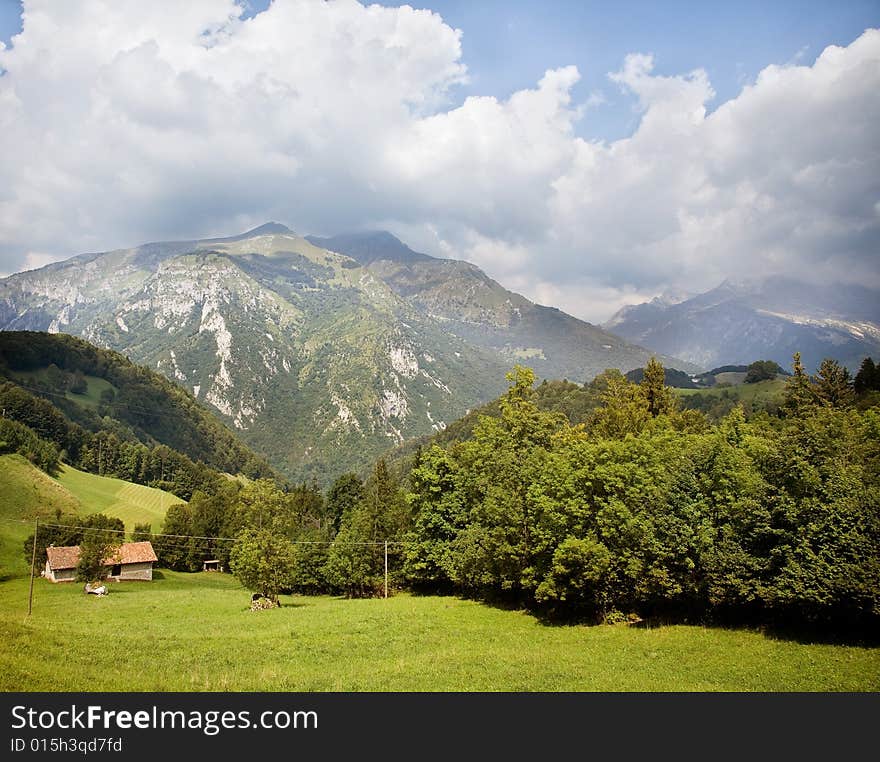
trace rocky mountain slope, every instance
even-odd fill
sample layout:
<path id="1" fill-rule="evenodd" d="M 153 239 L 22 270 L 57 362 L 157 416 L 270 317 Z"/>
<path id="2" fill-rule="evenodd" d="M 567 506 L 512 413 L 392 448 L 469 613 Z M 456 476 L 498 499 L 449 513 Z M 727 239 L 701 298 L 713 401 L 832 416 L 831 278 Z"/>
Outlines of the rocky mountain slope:
<path id="1" fill-rule="evenodd" d="M 538 377 L 585 382 L 607 368 L 617 368 L 626 371 L 638 366 L 637 358 L 650 356 L 650 352 L 624 341 L 619 337 L 552 307 L 542 306 L 506 289 L 476 266 L 466 261 L 436 258 L 413 251 L 388 232 L 376 231 L 325 238 L 308 237 L 312 242 L 325 248 L 348 255 L 363 265 L 422 313 L 473 344 L 498 355 L 508 364 L 521 363 L 534 368 Z M 665 357 L 663 361 L 690 370 L 697 369 L 693 364 Z"/>
<path id="2" fill-rule="evenodd" d="M 314 477 L 324 483 L 343 470 L 365 466 L 379 453 L 409 437 L 437 431 L 472 407 L 498 395 L 505 387 L 504 373 L 517 361 L 535 365 L 540 374 L 583 379 L 608 366 L 626 369 L 643 365 L 650 353 L 557 311 L 537 306 L 505 290 L 468 263 L 439 260 L 417 254 L 389 236 L 360 248 L 359 258 L 318 246 L 273 222 L 242 235 L 223 239 L 159 243 L 97 254 L 88 254 L 0 280 L 0 329 L 66 332 L 120 352 L 179 383 L 236 429 L 242 439 L 292 478 Z M 390 245 L 398 259 L 387 259 Z"/>
<path id="3" fill-rule="evenodd" d="M 706 367 L 730 363 L 748 363 L 757 358 L 773 360 L 785 368 L 790 367 L 792 354 L 800 350 L 806 367 L 812 371 L 828 356 L 855 370 L 866 355 L 880 355 L 880 292 L 857 286 L 814 286 L 781 276 L 738 283 L 725 282 L 711 291 L 678 300 L 658 299 L 621 309 L 604 327 L 630 340 Z"/>

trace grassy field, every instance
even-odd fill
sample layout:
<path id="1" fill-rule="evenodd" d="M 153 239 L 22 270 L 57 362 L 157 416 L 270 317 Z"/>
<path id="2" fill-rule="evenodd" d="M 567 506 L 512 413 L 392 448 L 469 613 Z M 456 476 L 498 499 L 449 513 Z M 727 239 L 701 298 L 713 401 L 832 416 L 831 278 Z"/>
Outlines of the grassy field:
<path id="1" fill-rule="evenodd" d="M 691 396 L 695 395 L 708 396 L 720 396 L 724 393 L 731 395 L 744 402 L 751 402 L 758 398 L 768 398 L 781 397 L 786 381 L 781 379 L 767 380 L 751 384 L 742 384 L 726 387 L 712 387 L 705 389 L 673 389 L 674 393 L 681 396 Z"/>
<path id="2" fill-rule="evenodd" d="M 774 640 L 754 631 L 675 626 L 647 629 L 625 626 L 546 626 L 527 613 L 496 608 L 455 598 L 398 595 L 386 600 L 346 600 L 329 597 L 283 597 L 283 609 L 265 612 L 248 612 L 249 595 L 228 575 L 205 573 L 191 575 L 162 571 L 162 578 L 151 583 L 119 583 L 102 599 L 84 595 L 78 585 L 55 585 L 38 579 L 33 616 L 26 618 L 27 580 L 22 578 L 0 584 L 0 689 L 7 690 L 361 691 L 461 690 L 618 691 L 643 690 L 751 691 L 880 690 L 880 650 Z"/>
<path id="3" fill-rule="evenodd" d="M 32 533 L 34 519 L 53 520 L 57 511 L 84 515 L 101 512 L 122 518 L 130 532 L 135 523 L 151 522 L 155 531 L 159 531 L 167 506 L 181 501 L 172 494 L 119 480 L 93 475 L 64 466 L 57 480 L 36 468 L 20 455 L 1 455 L 0 460 L 0 577 L 26 573 L 27 567 L 22 555 L 22 543 Z"/>
<path id="4" fill-rule="evenodd" d="M 69 391 L 63 396 L 85 407 L 96 408 L 100 401 L 100 394 L 107 389 L 114 389 L 113 385 L 104 379 L 86 374 L 87 390 L 82 394 L 75 394 Z M 15 371 L 14 375 L 26 388 L 31 380 L 47 381 L 47 368 L 28 371 Z"/>
<path id="5" fill-rule="evenodd" d="M 124 522 L 127 530 L 132 530 L 135 523 L 151 523 L 154 531 L 159 531 L 167 509 L 171 504 L 185 502 L 168 492 L 112 478 L 99 476 L 80 471 L 65 464 L 56 480 L 79 500 L 82 505 L 89 507 L 84 513 L 94 513 L 99 512 L 121 518 Z"/>
<path id="6" fill-rule="evenodd" d="M 747 372 L 729 372 L 716 373 L 715 378 L 716 384 L 725 383 L 735 385 L 743 384 L 747 375 Z"/>
<path id="7" fill-rule="evenodd" d="M 80 511 L 82 507 L 77 498 L 55 480 L 36 468 L 20 455 L 2 455 L 0 459 L 0 580 L 7 578 L 12 574 L 23 575 L 28 571 L 22 553 L 22 543 L 33 531 L 33 519 L 52 520 L 57 509 L 67 513 Z"/>

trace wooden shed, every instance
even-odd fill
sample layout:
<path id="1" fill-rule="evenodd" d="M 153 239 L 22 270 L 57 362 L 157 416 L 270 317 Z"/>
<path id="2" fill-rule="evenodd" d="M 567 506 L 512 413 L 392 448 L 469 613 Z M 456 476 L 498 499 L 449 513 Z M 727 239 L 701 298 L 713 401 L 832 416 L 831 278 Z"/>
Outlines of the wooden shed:
<path id="1" fill-rule="evenodd" d="M 150 541 L 126 543 L 121 544 L 113 557 L 106 560 L 105 565 L 107 571 L 106 578 L 121 581 L 131 580 L 148 581 L 152 580 L 153 565 L 158 561 Z M 46 548 L 47 558 L 43 576 L 53 582 L 75 581 L 76 567 L 79 558 L 80 546 L 53 547 Z"/>

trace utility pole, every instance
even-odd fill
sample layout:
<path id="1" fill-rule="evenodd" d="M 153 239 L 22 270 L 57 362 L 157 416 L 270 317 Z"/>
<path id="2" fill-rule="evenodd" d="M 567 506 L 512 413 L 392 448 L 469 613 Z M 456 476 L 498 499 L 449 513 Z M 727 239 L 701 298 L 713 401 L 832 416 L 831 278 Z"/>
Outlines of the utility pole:
<path id="1" fill-rule="evenodd" d="M 384 598 L 387 599 L 388 597 L 388 542 L 389 541 L 385 540 L 384 545 Z"/>
<path id="2" fill-rule="evenodd" d="M 35 519 L 31 566 L 30 575 L 29 604 L 28 602 L 28 616 L 30 616 L 32 612 L 33 593 L 34 581 L 34 575 L 37 541 L 38 519 Z"/>

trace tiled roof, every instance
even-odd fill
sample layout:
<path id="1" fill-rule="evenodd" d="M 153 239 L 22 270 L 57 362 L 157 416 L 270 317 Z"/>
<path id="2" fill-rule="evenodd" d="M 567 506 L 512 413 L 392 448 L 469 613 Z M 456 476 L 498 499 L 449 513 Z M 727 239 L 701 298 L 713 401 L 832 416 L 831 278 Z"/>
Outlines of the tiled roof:
<path id="1" fill-rule="evenodd" d="M 114 557 L 105 561 L 105 565 L 125 564 L 151 562 L 158 561 L 150 541 L 141 541 L 143 542 L 124 543 L 119 547 Z M 64 547 L 48 547 L 46 551 L 50 568 L 54 571 L 75 568 L 79 558 L 80 546 L 68 546 Z"/>
<path id="2" fill-rule="evenodd" d="M 111 563 L 124 564 L 150 562 L 155 562 L 158 560 L 150 541 L 140 541 L 142 542 L 125 543 L 121 545 L 115 559 Z"/>
<path id="3" fill-rule="evenodd" d="M 75 568 L 77 564 L 79 556 L 79 546 L 68 546 L 66 547 L 47 547 L 46 550 L 50 568 L 54 571 Z"/>

